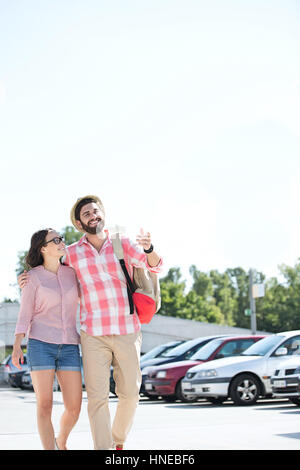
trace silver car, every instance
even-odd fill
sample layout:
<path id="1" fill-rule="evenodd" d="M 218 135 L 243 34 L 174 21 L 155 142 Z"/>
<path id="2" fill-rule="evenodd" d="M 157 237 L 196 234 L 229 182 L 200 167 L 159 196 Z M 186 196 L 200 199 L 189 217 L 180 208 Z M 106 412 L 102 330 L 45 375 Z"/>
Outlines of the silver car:
<path id="1" fill-rule="evenodd" d="M 282 398 L 288 398 L 294 405 L 300 406 L 300 355 L 298 356 L 293 356 L 293 358 L 289 360 L 279 364 L 274 374 L 271 379 L 272 392 L 275 397 Z"/>
<path id="2" fill-rule="evenodd" d="M 300 330 L 270 335 L 251 346 L 239 356 L 215 360 L 210 362 L 195 366 L 188 370 L 182 382 L 182 390 L 184 394 L 201 398 L 205 398 L 214 403 L 223 403 L 229 396 L 236 405 L 253 405 L 261 395 L 263 397 L 272 396 L 271 378 L 282 361 L 291 359 L 291 356 L 300 354 L 299 346 L 300 342 Z"/>

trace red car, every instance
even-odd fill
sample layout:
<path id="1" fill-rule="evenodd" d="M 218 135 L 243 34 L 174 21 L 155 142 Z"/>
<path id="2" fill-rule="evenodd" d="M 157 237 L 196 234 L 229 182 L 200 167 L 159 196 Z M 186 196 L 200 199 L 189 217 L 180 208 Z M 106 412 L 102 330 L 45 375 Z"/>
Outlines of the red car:
<path id="1" fill-rule="evenodd" d="M 231 336 L 219 338 L 211 341 L 197 350 L 189 360 L 174 362 L 152 367 L 148 372 L 148 376 L 145 381 L 145 390 L 150 395 L 160 395 L 166 401 L 174 401 L 178 399 L 184 402 L 190 402 L 198 400 L 193 397 L 189 398 L 182 393 L 181 386 L 181 381 L 184 377 L 188 369 L 198 364 L 217 359 L 227 357 L 240 355 L 254 343 L 265 337 L 260 335 L 246 335 L 244 336 Z"/>

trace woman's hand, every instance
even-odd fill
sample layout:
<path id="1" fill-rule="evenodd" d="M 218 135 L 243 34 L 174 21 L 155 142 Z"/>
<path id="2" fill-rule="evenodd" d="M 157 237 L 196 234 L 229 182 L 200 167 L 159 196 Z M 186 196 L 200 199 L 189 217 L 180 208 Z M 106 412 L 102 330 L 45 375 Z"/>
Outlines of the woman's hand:
<path id="1" fill-rule="evenodd" d="M 26 285 L 28 281 L 28 276 L 29 276 L 27 271 L 25 270 L 24 272 L 19 275 L 17 279 L 18 281 L 18 283 L 21 289 L 23 289 Z"/>
<path id="2" fill-rule="evenodd" d="M 21 346 L 15 345 L 14 344 L 12 355 L 12 364 L 20 370 L 22 369 L 20 363 L 20 361 L 22 365 L 24 362 L 24 357 L 23 352 L 21 348 Z"/>

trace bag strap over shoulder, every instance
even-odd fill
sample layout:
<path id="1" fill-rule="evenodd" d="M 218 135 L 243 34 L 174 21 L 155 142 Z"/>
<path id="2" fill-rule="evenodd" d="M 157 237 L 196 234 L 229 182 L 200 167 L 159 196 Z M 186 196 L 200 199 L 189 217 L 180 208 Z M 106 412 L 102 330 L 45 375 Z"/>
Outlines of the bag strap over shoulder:
<path id="1" fill-rule="evenodd" d="M 134 314 L 134 306 L 132 296 L 135 290 L 133 283 L 128 273 L 124 259 L 124 253 L 119 233 L 117 233 L 116 236 L 111 238 L 114 252 L 117 257 L 119 260 L 121 267 L 126 279 L 128 295 L 130 307 L 130 314 Z"/>
<path id="2" fill-rule="evenodd" d="M 120 235 L 121 234 L 117 233 L 111 237 L 111 240 L 112 242 L 115 255 L 117 256 L 119 260 L 122 259 L 124 259 L 124 254 L 123 247 L 121 242 Z"/>

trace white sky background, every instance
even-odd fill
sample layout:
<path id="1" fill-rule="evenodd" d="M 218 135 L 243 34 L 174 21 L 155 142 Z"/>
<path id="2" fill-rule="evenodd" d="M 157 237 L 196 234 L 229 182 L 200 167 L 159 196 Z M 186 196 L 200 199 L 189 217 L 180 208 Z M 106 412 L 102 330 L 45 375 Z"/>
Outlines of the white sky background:
<path id="1" fill-rule="evenodd" d="M 240 266 L 247 270 L 251 267 L 261 270 L 268 276 L 278 276 L 278 265 L 282 263 L 293 265 L 300 255 L 300 143 L 300 64 L 299 53 L 300 9 L 298 0 L 157 0 L 119 1 L 85 0 L 42 0 L 10 1 L 0 0 L 0 169 L 1 181 L 0 298 L 17 296 L 15 271 L 18 251 L 28 249 L 32 232 L 48 226 L 59 229 L 70 224 L 69 211 L 77 197 L 87 194 L 98 194 L 106 207 L 108 226 L 117 223 L 126 227 L 127 234 L 134 238 L 141 227 L 151 232 L 156 251 L 163 256 L 165 263 L 164 275 L 171 266 L 180 266 L 186 279 L 191 263 L 204 271 Z"/>

